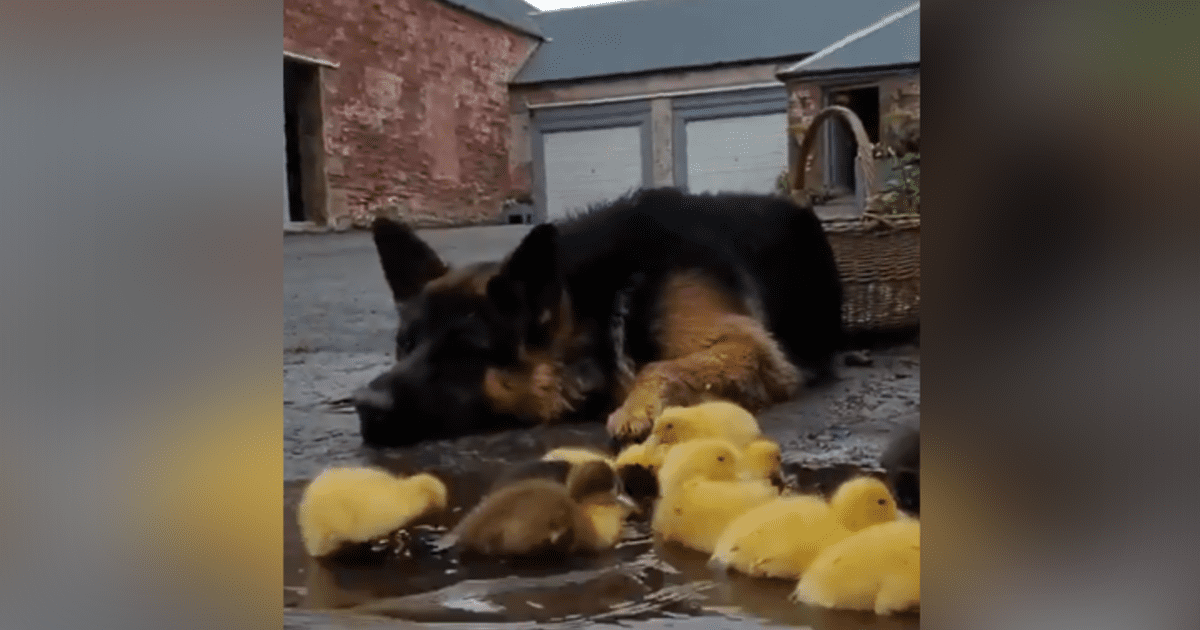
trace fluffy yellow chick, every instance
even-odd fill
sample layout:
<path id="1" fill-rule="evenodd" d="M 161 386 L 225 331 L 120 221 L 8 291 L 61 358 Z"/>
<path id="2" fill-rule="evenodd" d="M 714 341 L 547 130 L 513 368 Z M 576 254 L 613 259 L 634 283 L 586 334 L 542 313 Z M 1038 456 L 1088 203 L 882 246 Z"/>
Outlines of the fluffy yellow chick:
<path id="1" fill-rule="evenodd" d="M 795 579 L 799 577 L 822 549 L 868 526 L 893 520 L 898 516 L 895 503 L 883 482 L 871 477 L 857 477 L 844 482 L 828 503 L 816 496 L 802 496 L 781 498 L 751 510 L 730 523 L 717 540 L 709 565 L 715 568 L 731 568 L 752 576 Z"/>
<path id="2" fill-rule="evenodd" d="M 661 466 L 668 448 L 664 445 L 656 445 L 643 442 L 629 445 L 619 453 L 614 462 L 617 469 L 629 466 L 641 466 L 656 474 Z"/>
<path id="3" fill-rule="evenodd" d="M 841 524 L 852 532 L 860 530 L 868 526 L 889 521 L 896 520 L 898 514 L 895 500 L 884 481 L 868 476 L 860 476 L 848 480 L 840 485 L 830 500 L 831 509 Z"/>
<path id="4" fill-rule="evenodd" d="M 741 454 L 741 477 L 748 479 L 760 479 L 767 480 L 778 486 L 782 486 L 781 448 L 778 443 L 766 438 L 759 438 L 745 446 Z"/>
<path id="5" fill-rule="evenodd" d="M 745 408 L 727 401 L 716 400 L 685 407 L 667 407 L 655 421 L 652 431 L 646 442 L 652 446 L 660 444 L 669 445 L 679 444 L 692 440 L 706 438 L 722 438 L 734 443 L 739 448 L 743 448 L 761 436 L 761 430 L 754 416 Z"/>
<path id="6" fill-rule="evenodd" d="M 753 509 L 733 520 L 717 538 L 709 564 L 710 568 L 723 569 L 731 568 L 748 575 L 760 577 L 797 579 L 822 549 L 852 534 L 834 517 L 828 503 L 820 497 L 802 495 L 777 499 Z"/>
<path id="7" fill-rule="evenodd" d="M 695 550 L 711 553 L 718 537 L 729 523 L 746 512 L 778 497 L 778 490 L 763 480 L 736 480 L 739 469 L 739 449 L 727 440 L 711 438 L 690 441 L 671 448 L 658 475 L 661 494 L 652 518 L 652 529 L 666 541 L 672 541 Z"/>
<path id="8" fill-rule="evenodd" d="M 298 506 L 297 519 L 306 550 L 315 558 L 330 555 L 348 544 L 365 543 L 389 534 L 430 513 L 446 507 L 447 489 L 441 481 L 431 475 L 421 474 L 406 478 L 399 478 L 383 470 L 363 467 L 338 467 L 328 469 L 316 477 L 307 487 Z"/>
<path id="9" fill-rule="evenodd" d="M 613 459 L 598 451 L 592 449 L 580 447 L 560 447 L 547 452 L 542 458 L 543 461 L 563 461 L 573 465 L 589 461 L 602 461 L 610 465 L 614 465 Z"/>
<path id="10" fill-rule="evenodd" d="M 868 527 L 827 547 L 817 555 L 791 595 L 791 600 L 817 607 L 874 611 L 879 616 L 920 608 L 920 523 L 914 519 L 901 519 Z"/>

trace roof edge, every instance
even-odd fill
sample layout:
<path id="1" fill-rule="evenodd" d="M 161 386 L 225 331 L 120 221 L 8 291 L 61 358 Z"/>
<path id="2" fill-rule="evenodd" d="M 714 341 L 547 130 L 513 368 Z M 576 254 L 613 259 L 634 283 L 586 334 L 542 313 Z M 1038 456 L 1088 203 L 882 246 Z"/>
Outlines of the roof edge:
<path id="1" fill-rule="evenodd" d="M 775 75 L 779 80 L 786 83 L 793 80 L 810 78 L 819 79 L 876 75 L 906 70 L 919 70 L 920 61 L 889 64 L 813 70 L 790 73 L 781 71 Z"/>
<path id="2" fill-rule="evenodd" d="M 521 87 L 547 86 L 558 83 L 577 83 L 581 81 L 605 81 L 618 79 L 643 77 L 667 72 L 690 71 L 716 69 L 763 64 L 774 62 L 780 63 L 813 54 L 807 52 L 782 56 L 744 59 L 732 61 L 680 66 L 674 66 L 627 72 L 576 76 L 534 81 L 521 80 L 519 76 L 510 81 L 509 85 Z"/>
<path id="3" fill-rule="evenodd" d="M 847 45 L 879 30 L 912 13 L 920 8 L 920 2 L 918 1 L 900 10 L 892 13 L 864 28 L 852 33 L 778 73 L 777 76 L 795 76 L 803 71 L 806 66 L 827 56 L 837 50 Z"/>
<path id="4" fill-rule="evenodd" d="M 515 31 L 520 34 L 529 36 L 541 41 L 548 41 L 548 38 L 538 30 L 529 28 L 499 17 L 482 12 L 474 8 L 456 0 L 436 0 L 442 3 L 464 12 L 480 20 L 500 26 L 509 30 Z"/>

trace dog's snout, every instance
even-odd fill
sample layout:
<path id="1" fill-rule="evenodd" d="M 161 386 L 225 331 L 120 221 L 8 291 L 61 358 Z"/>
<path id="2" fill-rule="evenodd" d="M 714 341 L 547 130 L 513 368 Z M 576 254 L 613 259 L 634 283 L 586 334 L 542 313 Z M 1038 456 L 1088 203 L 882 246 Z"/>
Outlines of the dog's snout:
<path id="1" fill-rule="evenodd" d="M 403 401 L 398 401 L 395 389 L 397 382 L 395 374 L 390 372 L 381 375 L 354 393 L 352 397 L 359 420 L 361 434 L 365 444 L 377 446 L 400 446 L 410 442 L 401 430 L 403 425 L 394 421 L 398 406 L 407 404 Z"/>
<path id="2" fill-rule="evenodd" d="M 361 413 L 364 411 L 378 413 L 387 413 L 393 409 L 395 402 L 393 396 L 389 390 L 385 388 L 379 388 L 372 385 L 360 388 L 353 394 L 353 402 L 356 409 Z"/>

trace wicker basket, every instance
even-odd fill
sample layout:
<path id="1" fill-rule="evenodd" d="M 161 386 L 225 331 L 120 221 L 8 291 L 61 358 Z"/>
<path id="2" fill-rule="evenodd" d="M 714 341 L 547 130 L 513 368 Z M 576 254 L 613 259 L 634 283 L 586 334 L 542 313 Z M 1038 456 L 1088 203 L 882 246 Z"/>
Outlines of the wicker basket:
<path id="1" fill-rule="evenodd" d="M 806 165 L 822 123 L 836 115 L 848 123 L 858 145 L 855 159 L 859 216 L 851 219 L 826 219 L 823 223 L 837 262 L 844 289 L 843 320 L 846 330 L 851 333 L 883 331 L 914 327 L 919 324 L 920 282 L 920 214 L 899 215 L 879 213 L 877 208 L 876 165 L 870 142 L 859 118 L 847 107 L 831 106 L 818 113 L 799 139 L 798 157 L 789 174 L 789 186 L 793 198 L 802 203 L 810 203 L 816 193 L 805 186 Z"/>

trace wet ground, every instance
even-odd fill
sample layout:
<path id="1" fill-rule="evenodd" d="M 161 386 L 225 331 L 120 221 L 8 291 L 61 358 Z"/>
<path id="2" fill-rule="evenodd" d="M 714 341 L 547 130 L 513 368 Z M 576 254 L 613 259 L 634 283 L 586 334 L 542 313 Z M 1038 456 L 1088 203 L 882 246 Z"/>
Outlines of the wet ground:
<path id="1" fill-rule="evenodd" d="M 812 627 L 824 629 L 919 628 L 918 617 L 876 618 L 873 614 L 823 611 L 789 603 L 787 595 L 795 583 L 710 573 L 701 554 L 654 541 L 644 519 L 632 519 L 620 545 L 610 554 L 550 567 L 518 567 L 478 561 L 463 567 L 450 554 L 433 552 L 428 543 L 477 501 L 497 473 L 513 462 L 535 459 L 551 448 L 570 445 L 605 445 L 604 425 L 569 425 L 432 442 L 405 449 L 374 450 L 361 447 L 355 415 L 345 402 L 351 391 L 387 367 L 397 319 L 368 232 L 285 236 L 284 290 L 285 348 L 285 628 L 504 627 L 537 627 L 730 628 Z M 888 438 L 898 426 L 919 423 L 919 350 L 912 343 L 871 348 L 872 366 L 841 366 L 841 379 L 767 411 L 758 418 L 764 431 L 782 444 L 785 468 L 803 488 L 824 492 L 856 470 L 874 470 Z M 308 559 L 300 544 L 293 511 L 306 480 L 333 464 L 373 464 L 403 473 L 429 471 L 448 481 L 451 511 L 414 529 L 407 552 L 373 566 L 326 566 Z M 528 231 L 529 225 L 423 231 L 422 236 L 451 264 L 501 258 Z"/>

